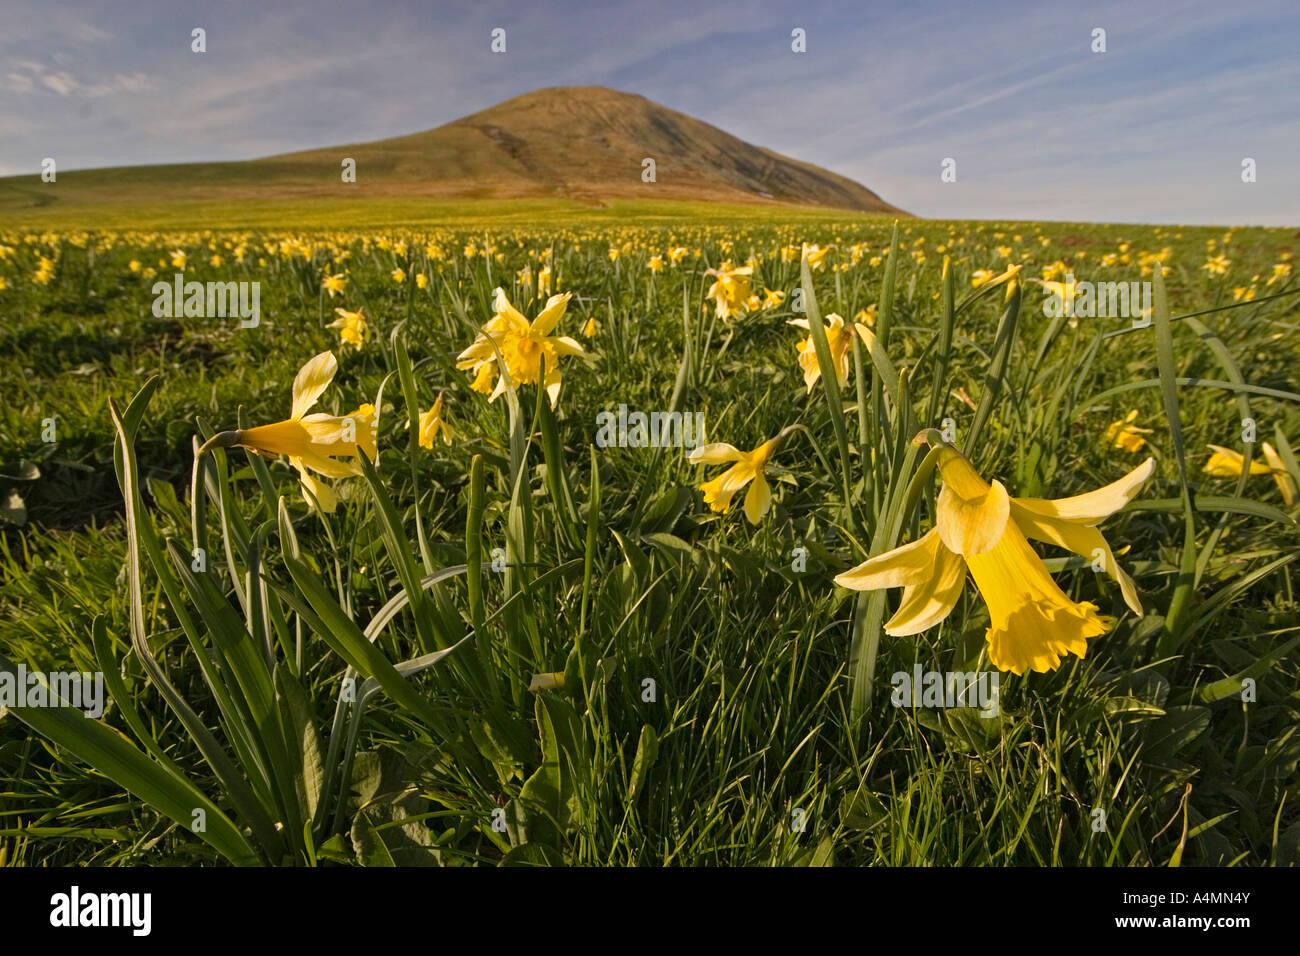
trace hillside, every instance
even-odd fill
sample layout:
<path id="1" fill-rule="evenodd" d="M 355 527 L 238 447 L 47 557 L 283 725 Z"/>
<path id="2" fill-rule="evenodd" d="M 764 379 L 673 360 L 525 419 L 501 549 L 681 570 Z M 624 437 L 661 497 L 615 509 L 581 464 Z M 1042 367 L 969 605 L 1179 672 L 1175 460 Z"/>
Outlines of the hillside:
<path id="1" fill-rule="evenodd" d="M 815 166 L 748 144 L 713 126 L 635 95 L 597 87 L 559 87 L 534 91 L 428 131 L 386 140 L 304 151 L 249 161 L 141 166 L 59 172 L 57 183 L 45 184 L 35 175 L 0 179 L 0 212 L 25 214 L 42 209 L 110 203 L 254 202 L 325 199 L 415 198 L 445 200 L 560 199 L 599 207 L 618 200 L 678 201 L 801 206 L 894 214 L 904 214 L 858 183 Z M 345 156 L 357 160 L 357 182 L 342 183 L 339 164 Z M 642 182 L 642 159 L 656 160 L 656 183 Z"/>

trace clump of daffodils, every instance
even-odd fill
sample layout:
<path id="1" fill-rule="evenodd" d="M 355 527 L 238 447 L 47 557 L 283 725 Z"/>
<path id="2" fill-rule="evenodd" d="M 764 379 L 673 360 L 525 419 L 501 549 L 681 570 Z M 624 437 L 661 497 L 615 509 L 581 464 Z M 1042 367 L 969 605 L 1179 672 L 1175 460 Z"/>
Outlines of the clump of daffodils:
<path id="1" fill-rule="evenodd" d="M 1104 571 L 1118 583 L 1125 603 L 1139 617 L 1143 613 L 1133 581 L 1119 566 L 1097 525 L 1134 498 L 1155 468 L 1150 458 L 1119 480 L 1093 492 L 1058 500 L 1012 498 L 999 481 L 986 482 L 961 453 L 925 432 L 926 438 L 938 446 L 937 461 L 943 484 L 937 499 L 935 526 L 919 539 L 872 558 L 835 578 L 836 584 L 858 590 L 903 587 L 899 608 L 885 626 L 886 633 L 896 636 L 914 635 L 943 621 L 956 605 L 969 571 L 989 610 L 990 625 L 985 633 L 993 665 L 1016 674 L 1054 670 L 1068 654 L 1085 657 L 1088 639 L 1104 634 L 1109 624 L 1093 603 L 1072 601 L 1055 582 L 1028 540 L 1042 541 L 1104 563 Z"/>

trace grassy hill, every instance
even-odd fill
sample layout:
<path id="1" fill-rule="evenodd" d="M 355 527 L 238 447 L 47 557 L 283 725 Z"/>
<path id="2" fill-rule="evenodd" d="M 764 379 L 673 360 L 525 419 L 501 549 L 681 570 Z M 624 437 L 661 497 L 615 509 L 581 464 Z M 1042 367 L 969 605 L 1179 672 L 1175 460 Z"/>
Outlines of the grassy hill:
<path id="1" fill-rule="evenodd" d="M 0 217 L 11 224 L 71 226 L 104 216 L 117 225 L 139 217 L 163 225 L 175 215 L 177 224 L 216 217 L 228 225 L 253 225 L 261 209 L 280 226 L 303 204 L 380 203 L 384 217 L 412 202 L 421 219 L 462 218 L 474 210 L 466 201 L 505 203 L 532 200 L 579 215 L 620 202 L 713 203 L 786 209 L 793 206 L 896 215 L 904 213 L 855 181 L 744 142 L 711 125 L 638 96 L 597 87 L 561 87 L 532 92 L 426 132 L 371 143 L 349 144 L 247 161 L 140 166 L 60 172 L 56 183 L 42 183 L 38 175 L 0 178 Z M 369 225 L 365 207 L 337 206 L 353 225 Z M 341 182 L 342 159 L 356 160 L 357 182 Z M 643 159 L 655 159 L 655 182 L 642 181 Z"/>

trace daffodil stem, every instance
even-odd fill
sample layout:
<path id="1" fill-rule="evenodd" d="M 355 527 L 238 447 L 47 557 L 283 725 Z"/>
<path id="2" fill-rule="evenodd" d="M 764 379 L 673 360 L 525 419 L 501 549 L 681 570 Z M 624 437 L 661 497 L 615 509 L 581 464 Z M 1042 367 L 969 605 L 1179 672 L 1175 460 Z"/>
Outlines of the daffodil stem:
<path id="1" fill-rule="evenodd" d="M 228 430 L 216 434 L 198 446 L 195 451 L 192 471 L 191 500 L 192 546 L 197 554 L 202 554 L 206 561 L 207 547 L 206 514 L 206 501 L 204 485 L 206 457 L 212 449 L 233 447 L 239 443 L 240 431 Z"/>

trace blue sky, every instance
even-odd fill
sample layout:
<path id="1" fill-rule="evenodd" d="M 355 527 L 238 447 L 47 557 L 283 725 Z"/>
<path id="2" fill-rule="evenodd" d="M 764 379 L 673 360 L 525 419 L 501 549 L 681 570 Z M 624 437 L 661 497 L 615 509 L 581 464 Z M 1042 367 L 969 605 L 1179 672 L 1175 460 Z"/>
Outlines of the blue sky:
<path id="1" fill-rule="evenodd" d="M 636 92 L 750 141 L 852 177 L 913 214 L 945 218 L 1300 225 L 1300 4 L 1293 0 L 1080 3 L 872 2 L 543 2 L 389 3 L 209 2 L 0 0 L 0 175 L 38 171 L 42 157 L 55 156 L 60 168 L 244 158 L 423 131 L 537 87 L 592 84 Z M 488 33 L 497 26 L 507 29 L 507 53 L 491 54 Z M 190 52 L 190 30 L 206 29 L 208 53 Z M 807 32 L 807 53 L 792 53 L 790 33 L 797 26 Z M 1241 183 L 1242 158 L 1256 159 L 1257 182 Z M 957 182 L 939 181 L 945 157 L 956 159 Z M 1089 49 L 1095 27 L 1106 29 L 1107 53 Z"/>

